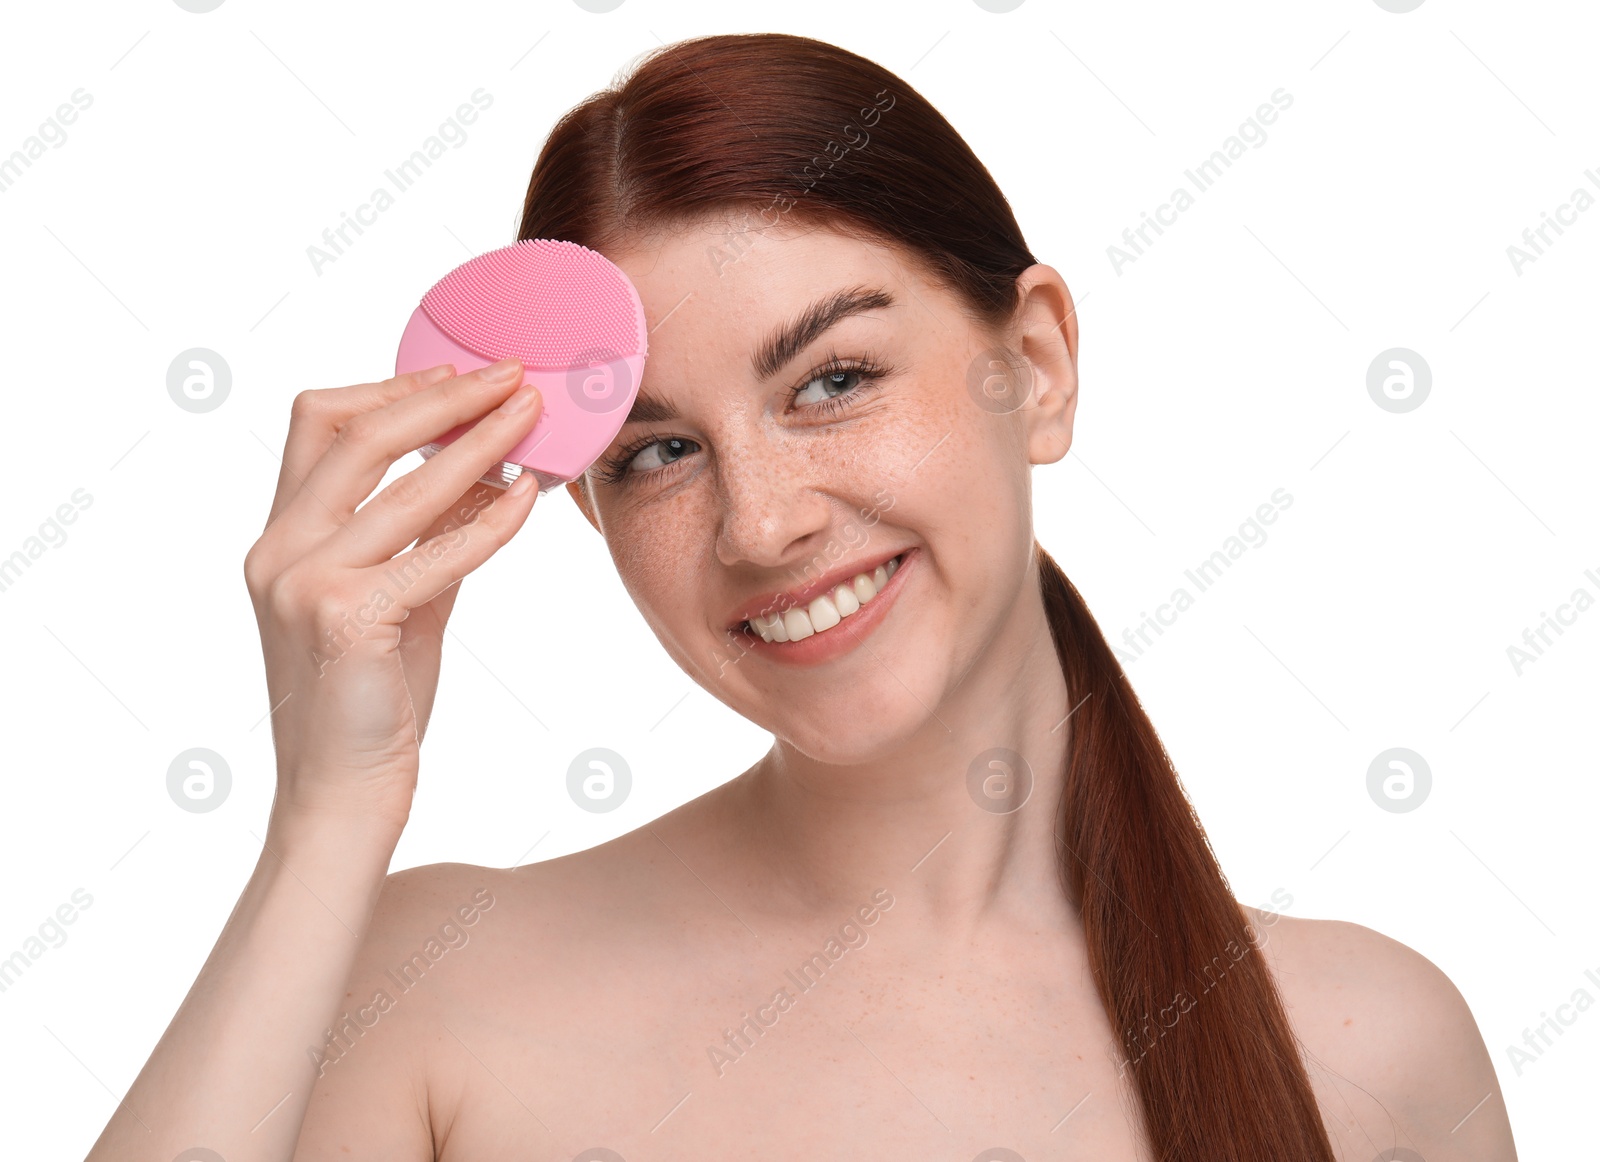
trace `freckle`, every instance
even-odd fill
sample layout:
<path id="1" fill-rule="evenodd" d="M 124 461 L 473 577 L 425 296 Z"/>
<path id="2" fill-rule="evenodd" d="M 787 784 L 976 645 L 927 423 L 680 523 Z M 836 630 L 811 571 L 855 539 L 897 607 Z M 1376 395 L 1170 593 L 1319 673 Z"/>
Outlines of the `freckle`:
<path id="1" fill-rule="evenodd" d="M 1353 1018 L 1346 1018 L 1343 1023 L 1346 1027 L 1353 1023 Z"/>

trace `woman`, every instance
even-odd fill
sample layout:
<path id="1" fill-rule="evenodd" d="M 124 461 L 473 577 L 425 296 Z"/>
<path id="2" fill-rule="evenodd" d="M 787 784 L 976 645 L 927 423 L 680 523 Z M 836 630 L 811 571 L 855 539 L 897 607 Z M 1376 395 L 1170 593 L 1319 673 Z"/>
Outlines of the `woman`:
<path id="1" fill-rule="evenodd" d="M 1273 917 L 1235 902 L 1153 729 L 1078 593 L 1031 533 L 1031 468 L 1063 458 L 1074 434 L 1078 326 L 1068 286 L 1028 251 L 1003 195 L 949 124 L 900 78 L 847 51 L 796 36 L 714 36 L 669 46 L 557 124 L 532 174 L 519 236 L 570 239 L 606 253 L 639 287 L 652 333 L 649 366 L 628 425 L 569 495 L 605 540 L 627 589 L 668 652 L 705 690 L 775 735 L 767 756 L 715 790 L 597 849 L 508 871 L 446 864 L 384 874 L 409 810 L 455 583 L 520 529 L 537 494 L 475 483 L 539 414 L 514 365 L 456 378 L 449 369 L 297 396 L 269 525 L 244 562 L 270 678 L 280 782 L 262 860 L 202 974 L 90 1158 L 360 1159 L 943 1158 L 1505 1160 L 1515 1149 L 1489 1057 L 1465 1002 L 1438 968 L 1402 945 L 1354 924 Z M 331 659 L 327 636 L 415 540 L 430 563 Z M 393 462 L 456 424 L 488 414 L 471 432 L 360 507 Z"/>

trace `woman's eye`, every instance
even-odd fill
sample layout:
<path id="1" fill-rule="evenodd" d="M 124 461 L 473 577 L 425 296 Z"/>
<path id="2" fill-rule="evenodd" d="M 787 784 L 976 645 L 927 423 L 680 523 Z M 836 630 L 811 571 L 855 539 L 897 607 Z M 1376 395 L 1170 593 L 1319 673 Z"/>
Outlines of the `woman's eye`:
<path id="1" fill-rule="evenodd" d="M 822 402 L 835 397 L 827 393 L 831 389 L 839 389 L 839 394 L 844 389 L 854 386 L 851 381 L 860 381 L 863 377 L 859 371 L 844 369 L 822 374 L 807 382 L 794 396 L 794 402 L 798 407 Z M 821 385 L 821 394 L 805 398 L 815 385 Z"/>
<path id="2" fill-rule="evenodd" d="M 685 455 L 694 450 L 694 442 L 680 437 L 668 437 L 654 442 L 641 449 L 628 463 L 629 470 L 636 473 L 646 473 L 675 462 L 680 456 Z"/>
<path id="3" fill-rule="evenodd" d="M 869 362 L 856 366 L 837 367 L 814 376 L 791 394 L 791 409 L 821 416 L 829 416 L 853 405 L 857 397 L 874 388 L 889 371 Z M 607 484 L 618 485 L 663 474 L 679 460 L 700 449 L 695 441 L 681 437 L 661 437 L 636 446 L 632 453 L 624 452 L 597 473 L 597 478 Z"/>

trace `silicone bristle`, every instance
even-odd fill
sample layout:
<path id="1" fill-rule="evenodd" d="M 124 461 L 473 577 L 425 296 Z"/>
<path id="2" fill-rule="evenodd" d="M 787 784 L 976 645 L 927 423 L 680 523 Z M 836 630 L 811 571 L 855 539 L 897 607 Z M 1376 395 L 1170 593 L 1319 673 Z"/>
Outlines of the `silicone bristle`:
<path id="1" fill-rule="evenodd" d="M 439 328 L 461 345 L 492 359 L 517 358 L 529 369 L 558 370 L 589 361 L 598 349 L 620 356 L 646 354 L 647 332 L 630 283 L 608 259 L 580 244 L 552 239 L 530 239 L 474 257 L 445 276 L 422 298 L 421 307 Z"/>

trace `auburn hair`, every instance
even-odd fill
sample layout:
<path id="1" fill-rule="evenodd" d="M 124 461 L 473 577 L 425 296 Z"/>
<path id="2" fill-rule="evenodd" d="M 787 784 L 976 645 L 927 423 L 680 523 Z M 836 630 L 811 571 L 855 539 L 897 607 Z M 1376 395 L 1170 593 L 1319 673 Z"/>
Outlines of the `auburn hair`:
<path id="1" fill-rule="evenodd" d="M 598 250 L 721 211 L 746 212 L 750 230 L 800 220 L 895 243 L 954 293 L 975 321 L 998 332 L 1016 314 L 1018 275 L 1037 262 L 993 177 L 947 120 L 904 80 L 871 60 L 815 38 L 771 33 L 703 36 L 652 49 L 609 88 L 595 93 L 560 118 L 540 150 L 527 191 L 517 238 L 560 238 Z M 1161 1160 L 1293 1158 L 1300 1162 L 1333 1162 L 1334 1158 L 1290 1024 L 1255 933 L 1234 897 L 1159 737 L 1085 602 L 1054 559 L 1035 541 L 1043 602 L 1073 710 L 1057 836 L 1063 889 L 1080 914 L 1097 993 L 1121 1041 L 1152 1155 Z M 745 240 L 734 232 L 713 260 L 736 262 Z"/>

